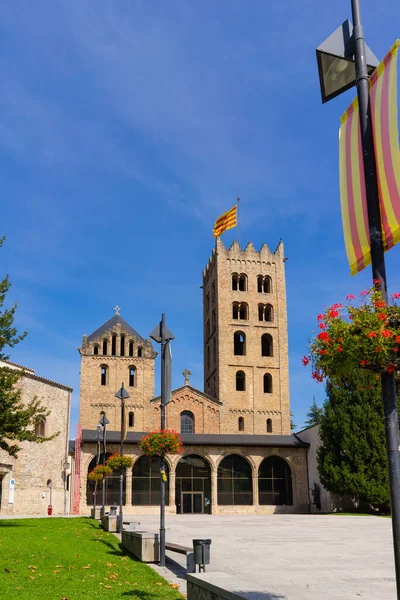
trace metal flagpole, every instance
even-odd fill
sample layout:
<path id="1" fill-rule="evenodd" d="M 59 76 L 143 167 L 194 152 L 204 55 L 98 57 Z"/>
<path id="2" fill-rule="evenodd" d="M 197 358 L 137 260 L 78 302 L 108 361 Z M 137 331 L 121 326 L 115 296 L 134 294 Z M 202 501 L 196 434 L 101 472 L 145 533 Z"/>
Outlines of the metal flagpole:
<path id="1" fill-rule="evenodd" d="M 237 222 L 238 238 L 238 242 L 240 248 L 240 216 L 239 209 L 240 197 L 237 197 Z"/>
<path id="2" fill-rule="evenodd" d="M 354 29 L 354 46 L 357 93 L 359 105 L 359 113 L 365 180 L 372 269 L 374 282 L 381 281 L 375 285 L 381 289 L 383 299 L 387 304 L 387 284 L 378 189 L 369 96 L 369 80 L 366 57 L 366 51 L 360 12 L 360 0 L 351 0 Z M 394 374 L 386 371 L 381 373 L 382 395 L 384 407 L 386 440 L 389 474 L 394 549 L 397 590 L 397 598 L 400 599 L 400 462 L 398 413 Z"/>
<path id="3" fill-rule="evenodd" d="M 124 439 L 123 441 L 124 433 L 124 409 L 125 411 L 124 404 L 125 400 L 124 395 L 124 384 L 122 381 L 121 390 L 121 430 L 120 451 L 121 457 L 123 456 L 124 446 Z M 119 522 L 119 531 L 122 535 L 123 527 L 123 483 L 124 471 L 125 470 L 121 469 L 120 474 L 120 499 Z"/>
<path id="4" fill-rule="evenodd" d="M 166 391 L 165 353 L 165 347 L 166 343 L 165 336 L 165 314 L 162 312 L 161 329 L 161 405 L 161 431 L 165 431 L 165 413 Z M 165 484 L 164 477 L 161 476 L 160 484 L 161 484 L 160 520 L 160 566 L 165 566 Z M 163 455 L 160 462 L 160 469 L 161 473 L 165 472 L 165 456 Z"/>

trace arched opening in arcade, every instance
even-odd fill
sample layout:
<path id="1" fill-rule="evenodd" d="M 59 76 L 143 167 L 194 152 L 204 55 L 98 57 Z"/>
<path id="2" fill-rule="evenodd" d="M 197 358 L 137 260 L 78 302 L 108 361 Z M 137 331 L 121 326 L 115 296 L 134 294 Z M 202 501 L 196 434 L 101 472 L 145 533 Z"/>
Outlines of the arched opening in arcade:
<path id="1" fill-rule="evenodd" d="M 113 471 L 111 475 L 105 477 L 105 506 L 119 505 L 120 499 L 120 471 Z M 87 479 L 86 492 L 86 501 L 88 506 L 100 506 L 102 503 L 102 481 L 96 485 L 94 481 Z M 105 454 L 101 454 L 98 462 L 96 455 L 91 461 L 88 468 L 88 474 L 95 468 L 97 464 L 103 464 L 103 455 L 105 462 L 111 456 L 111 452 Z M 123 503 L 125 506 L 126 498 L 126 475 L 124 472 L 123 485 Z M 95 500 L 95 494 L 96 496 L 96 503 Z"/>
<path id="2" fill-rule="evenodd" d="M 276 456 L 270 456 L 263 460 L 259 468 L 258 480 L 259 496 L 259 505 L 293 505 L 292 481 L 291 470 L 289 465 L 283 458 Z"/>
<path id="3" fill-rule="evenodd" d="M 211 510 L 211 472 L 209 464 L 203 457 L 196 455 L 189 455 L 181 458 L 176 468 L 176 483 L 175 494 L 177 514 L 190 513 L 210 514 Z"/>
<path id="4" fill-rule="evenodd" d="M 161 462 L 159 457 L 154 457 L 142 456 L 134 462 L 132 473 L 132 505 L 141 506 L 155 506 L 160 505 L 161 485 L 161 476 L 160 472 Z M 165 468 L 167 479 L 165 487 L 165 504 L 169 505 L 169 471 L 167 463 Z"/>
<path id="5" fill-rule="evenodd" d="M 251 468 L 249 463 L 243 456 L 232 454 L 224 458 L 219 465 L 217 478 L 218 492 L 218 505 L 253 505 L 252 478 Z"/>

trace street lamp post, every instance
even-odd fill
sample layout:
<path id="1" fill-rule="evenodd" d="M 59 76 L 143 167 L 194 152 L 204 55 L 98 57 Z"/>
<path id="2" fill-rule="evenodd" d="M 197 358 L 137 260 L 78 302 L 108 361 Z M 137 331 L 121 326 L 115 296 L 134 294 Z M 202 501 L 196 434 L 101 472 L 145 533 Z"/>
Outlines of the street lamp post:
<path id="1" fill-rule="evenodd" d="M 105 412 L 103 411 L 100 413 L 101 417 L 99 422 L 102 427 L 103 431 L 103 457 L 102 462 L 103 466 L 105 465 L 106 453 L 106 426 L 111 422 L 107 418 Z M 102 486 L 102 506 L 101 510 L 100 517 L 103 517 L 105 512 L 105 477 L 103 473 Z"/>
<path id="2" fill-rule="evenodd" d="M 125 400 L 131 397 L 130 396 L 124 387 L 123 381 L 121 387 L 115 395 L 116 398 L 120 399 L 121 403 L 121 429 L 120 450 L 120 454 L 122 458 L 124 448 L 124 440 L 126 433 L 125 410 Z M 125 470 L 121 469 L 120 474 L 120 500 L 119 523 L 119 531 L 122 535 L 123 527 L 123 481 L 124 471 Z"/>
<path id="3" fill-rule="evenodd" d="M 388 301 L 387 284 L 376 167 L 369 94 L 369 74 L 379 63 L 365 44 L 360 12 L 360 0 L 351 0 L 354 28 L 352 35 L 348 20 L 342 26 L 342 34 L 339 27 L 317 50 L 317 54 L 323 103 L 336 96 L 356 83 L 359 108 L 359 114 L 363 159 L 372 269 L 373 281 L 380 281 L 379 285 L 384 302 Z M 398 413 L 394 373 L 381 372 L 382 391 L 385 419 L 386 440 L 389 474 L 394 552 L 397 589 L 397 598 L 400 600 L 400 463 Z M 340 80 L 340 73 L 344 73 L 355 60 L 355 78 L 353 66 L 348 78 Z M 327 61 L 325 53 L 329 56 L 330 68 L 326 69 Z M 336 73 L 333 67 L 336 60 Z"/>
<path id="4" fill-rule="evenodd" d="M 161 431 L 165 430 L 165 419 L 166 405 L 170 402 L 171 388 L 172 362 L 170 348 L 170 342 L 174 337 L 165 324 L 165 315 L 163 312 L 161 321 L 150 335 L 153 340 L 161 344 Z M 165 566 L 165 482 L 163 477 L 161 477 L 160 486 L 161 484 L 160 495 L 160 566 Z M 161 472 L 165 472 L 165 457 L 161 456 L 160 467 Z"/>
<path id="5" fill-rule="evenodd" d="M 100 459 L 100 435 L 102 428 L 102 426 L 99 422 L 96 427 L 97 431 L 97 448 L 96 463 L 96 467 L 99 463 Z M 94 517 L 96 520 L 96 515 L 97 495 L 97 480 L 95 481 L 94 494 Z M 103 477 L 104 479 L 104 474 Z"/>
<path id="6" fill-rule="evenodd" d="M 66 516 L 67 512 L 67 471 L 70 467 L 70 464 L 68 460 L 68 456 L 66 456 L 63 461 L 62 468 L 63 468 L 64 480 L 64 516 Z"/>

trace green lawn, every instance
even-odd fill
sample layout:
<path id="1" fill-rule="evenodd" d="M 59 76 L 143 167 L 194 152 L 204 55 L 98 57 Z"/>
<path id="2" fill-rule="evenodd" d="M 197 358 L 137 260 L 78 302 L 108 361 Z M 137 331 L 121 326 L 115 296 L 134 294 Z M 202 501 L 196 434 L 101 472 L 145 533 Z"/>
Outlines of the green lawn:
<path id="1" fill-rule="evenodd" d="M 114 599 L 119 598 L 130 598 L 144 600 L 174 600 L 183 599 L 181 594 L 145 564 L 137 561 L 123 550 L 116 536 L 101 529 L 96 521 L 88 518 L 40 518 L 42 519 L 0 520 L 0 597 L 9 600 L 13 599 L 30 600 L 92 600 L 98 597 Z"/>

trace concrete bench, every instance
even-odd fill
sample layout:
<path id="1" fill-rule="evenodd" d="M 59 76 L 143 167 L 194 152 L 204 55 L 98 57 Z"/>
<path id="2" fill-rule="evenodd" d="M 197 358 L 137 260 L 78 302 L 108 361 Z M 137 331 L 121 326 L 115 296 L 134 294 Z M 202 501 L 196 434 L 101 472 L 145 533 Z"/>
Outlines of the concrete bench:
<path id="1" fill-rule="evenodd" d="M 195 573 L 194 556 L 193 548 L 188 547 L 177 544 L 166 542 L 165 549 L 174 552 L 181 554 L 186 556 L 186 569 L 188 573 Z"/>
<path id="2" fill-rule="evenodd" d="M 126 530 L 130 531 L 134 531 L 136 527 L 136 526 L 140 526 L 140 522 L 137 522 L 123 519 L 123 526 L 127 525 Z M 124 528 L 125 530 L 125 527 Z"/>
<path id="3" fill-rule="evenodd" d="M 123 546 L 132 554 L 142 562 L 159 562 L 159 545 L 158 534 L 140 531 L 122 531 L 121 541 Z"/>

